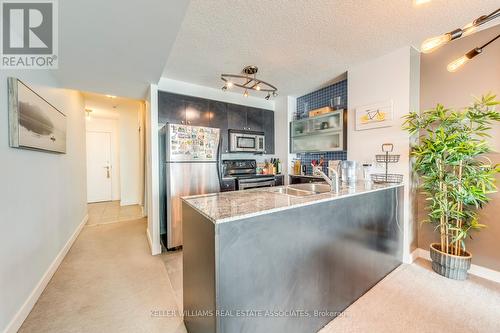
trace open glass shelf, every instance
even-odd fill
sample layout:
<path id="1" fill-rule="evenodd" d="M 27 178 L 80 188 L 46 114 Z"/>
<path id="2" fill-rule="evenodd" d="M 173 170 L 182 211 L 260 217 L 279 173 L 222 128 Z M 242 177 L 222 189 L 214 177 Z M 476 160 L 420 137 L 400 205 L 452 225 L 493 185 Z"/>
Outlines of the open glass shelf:
<path id="1" fill-rule="evenodd" d="M 323 115 L 299 120 L 291 122 L 291 149 L 292 153 L 330 151 L 338 151 L 344 149 L 343 134 L 343 117 L 344 115 L 343 110 L 339 110 Z"/>

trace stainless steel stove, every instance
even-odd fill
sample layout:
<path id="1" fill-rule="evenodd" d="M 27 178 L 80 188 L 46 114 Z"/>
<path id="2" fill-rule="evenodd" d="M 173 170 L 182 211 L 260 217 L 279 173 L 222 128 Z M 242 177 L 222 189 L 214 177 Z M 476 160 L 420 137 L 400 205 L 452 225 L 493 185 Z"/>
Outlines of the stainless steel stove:
<path id="1" fill-rule="evenodd" d="M 224 173 L 224 177 L 235 178 L 235 189 L 240 190 L 263 187 L 275 186 L 275 175 L 262 175 L 256 173 L 257 164 L 255 160 L 223 160 Z"/>

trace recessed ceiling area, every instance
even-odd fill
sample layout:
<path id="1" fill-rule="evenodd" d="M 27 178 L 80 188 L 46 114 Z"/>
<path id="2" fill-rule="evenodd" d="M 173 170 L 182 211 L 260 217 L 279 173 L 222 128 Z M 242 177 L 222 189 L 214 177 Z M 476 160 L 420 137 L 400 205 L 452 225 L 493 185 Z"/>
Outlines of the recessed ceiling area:
<path id="1" fill-rule="evenodd" d="M 109 95 L 108 96 L 94 93 L 86 92 L 82 92 L 85 102 L 85 109 L 89 109 L 92 110 L 91 117 L 107 118 L 116 119 L 119 117 L 119 112 L 128 111 L 137 111 L 141 108 L 143 101 L 139 100 L 120 97 L 113 96 Z"/>
<path id="2" fill-rule="evenodd" d="M 259 79 L 274 83 L 282 95 L 299 95 L 316 89 L 345 72 L 349 67 L 409 45 L 418 47 L 424 39 L 461 27 L 478 17 L 498 8 L 498 0 L 435 0 L 417 7 L 412 0 L 376 0 L 354 1 L 327 0 L 305 1 L 273 0 L 260 1 L 208 0 L 191 0 L 188 9 L 162 76 L 178 80 L 216 88 L 222 87 L 220 73 L 238 73 L 246 64 L 259 66 Z"/>

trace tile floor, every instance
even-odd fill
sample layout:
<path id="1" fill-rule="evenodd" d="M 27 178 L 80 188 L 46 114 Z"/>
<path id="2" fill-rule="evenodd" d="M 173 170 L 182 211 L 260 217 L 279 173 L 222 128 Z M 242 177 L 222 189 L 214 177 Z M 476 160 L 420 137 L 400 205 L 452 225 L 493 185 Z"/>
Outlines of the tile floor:
<path id="1" fill-rule="evenodd" d="M 140 205 L 120 206 L 120 201 L 109 201 L 107 202 L 92 203 L 88 204 L 88 209 L 89 219 L 86 225 L 93 225 L 111 223 L 122 221 L 126 221 L 131 220 L 138 219 L 143 217 L 142 209 Z"/>

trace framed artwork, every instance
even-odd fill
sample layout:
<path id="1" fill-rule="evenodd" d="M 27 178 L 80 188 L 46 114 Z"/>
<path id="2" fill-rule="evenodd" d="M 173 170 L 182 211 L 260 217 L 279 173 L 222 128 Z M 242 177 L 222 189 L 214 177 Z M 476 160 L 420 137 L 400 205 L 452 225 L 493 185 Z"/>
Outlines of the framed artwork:
<path id="1" fill-rule="evenodd" d="M 392 100 L 388 100 L 383 102 L 375 103 L 368 105 L 357 107 L 355 111 L 355 128 L 357 131 L 385 127 L 389 127 L 393 125 L 393 104 Z"/>
<path id="2" fill-rule="evenodd" d="M 8 78 L 8 101 L 9 123 L 9 143 L 10 147 L 26 149 L 39 150 L 56 153 L 66 153 L 66 116 L 51 104 L 21 81 L 16 78 Z"/>

